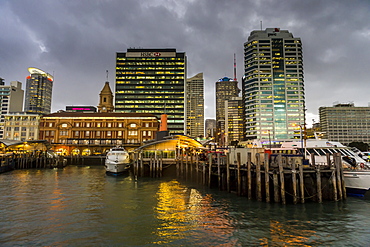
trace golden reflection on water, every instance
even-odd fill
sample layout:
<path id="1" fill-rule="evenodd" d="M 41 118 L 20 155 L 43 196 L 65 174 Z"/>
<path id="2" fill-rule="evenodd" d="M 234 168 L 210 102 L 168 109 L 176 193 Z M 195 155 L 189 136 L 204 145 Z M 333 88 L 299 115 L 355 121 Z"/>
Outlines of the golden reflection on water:
<path id="1" fill-rule="evenodd" d="M 287 222 L 288 224 L 284 223 L 284 224 L 278 221 L 273 221 L 273 219 L 270 223 L 270 240 L 266 238 L 261 239 L 262 241 L 262 246 L 268 246 L 272 243 L 275 246 L 312 246 L 307 244 L 312 237 L 315 236 L 316 231 L 304 229 L 304 222 L 298 221 L 291 221 Z"/>
<path id="2" fill-rule="evenodd" d="M 188 237 L 193 235 L 195 241 L 205 246 L 210 246 L 212 243 L 207 243 L 208 239 L 212 239 L 226 237 L 234 230 L 230 225 L 229 221 L 225 216 L 226 212 L 222 212 L 219 207 L 212 207 L 211 203 L 213 199 L 211 195 L 202 196 L 196 189 L 183 186 L 177 181 L 162 182 L 157 193 L 157 204 L 154 210 L 156 215 L 157 219 L 162 221 L 161 225 L 157 228 L 155 234 L 161 239 L 153 244 L 166 244 L 176 240 Z M 232 242 L 221 246 L 235 246 Z"/>

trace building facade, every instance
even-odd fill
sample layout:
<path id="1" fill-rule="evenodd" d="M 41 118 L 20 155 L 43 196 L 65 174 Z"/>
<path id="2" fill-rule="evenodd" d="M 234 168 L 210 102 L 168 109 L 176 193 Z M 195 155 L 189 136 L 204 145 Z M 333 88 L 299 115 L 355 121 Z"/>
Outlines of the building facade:
<path id="1" fill-rule="evenodd" d="M 6 115 L 12 112 L 18 112 L 22 111 L 23 105 L 24 92 L 22 89 L 22 83 L 18 81 L 12 81 L 9 86 L 4 84 L 3 80 L 0 85 L 0 102 L 1 106 L 0 125 L 0 139 L 6 138 L 4 134 L 4 130 L 5 118 Z"/>
<path id="2" fill-rule="evenodd" d="M 234 97 L 229 100 L 225 101 L 225 141 L 226 145 L 236 146 L 237 145 L 232 145 L 243 141 L 243 113 L 242 98 L 240 97 Z"/>
<path id="3" fill-rule="evenodd" d="M 153 139 L 158 129 L 159 123 L 156 115 L 145 113 L 90 113 L 68 112 L 61 112 L 42 116 L 40 120 L 40 126 L 39 135 L 40 139 L 49 141 L 54 149 L 60 153 L 68 155 L 70 154 L 91 155 L 101 153 L 113 146 L 120 145 L 129 150 L 141 146 L 143 142 Z"/>
<path id="4" fill-rule="evenodd" d="M 245 71 L 242 86 L 242 95 L 244 107 L 244 117 L 245 139 L 268 139 L 270 134 L 272 139 L 283 139 L 298 138 L 300 129 L 305 125 L 305 97 L 304 90 L 302 46 L 300 38 L 295 38 L 289 31 L 276 28 L 269 28 L 259 31 L 252 31 L 247 42 L 244 43 L 244 53 Z"/>
<path id="5" fill-rule="evenodd" d="M 362 142 L 370 144 L 370 107 L 355 107 L 353 103 L 349 103 L 347 104 L 336 104 L 331 107 L 320 107 L 319 112 L 321 132 L 323 134 L 323 138 L 332 141 L 336 141 L 340 142 L 345 145 L 347 145 L 352 142 Z"/>
<path id="6" fill-rule="evenodd" d="M 214 119 L 206 119 L 205 122 L 205 134 L 207 138 L 210 138 L 215 137 L 216 131 L 216 120 Z"/>
<path id="7" fill-rule="evenodd" d="M 33 140 L 39 140 L 39 128 L 40 118 L 41 114 L 34 113 L 20 112 L 8 113 L 10 114 L 5 115 L 4 120 L 4 135 L 3 139 L 14 140 L 24 141 Z"/>
<path id="8" fill-rule="evenodd" d="M 53 80 L 53 76 L 48 73 L 36 68 L 28 68 L 30 75 L 26 79 L 26 93 L 25 98 L 24 111 L 27 112 L 45 114 L 49 114 L 51 111 L 52 94 Z"/>
<path id="9" fill-rule="evenodd" d="M 220 144 L 218 145 L 222 146 L 226 145 L 225 140 L 225 102 L 230 99 L 234 97 L 238 97 L 239 95 L 240 90 L 238 87 L 238 81 L 234 79 L 232 79 L 228 77 L 223 77 L 216 82 L 216 126 L 217 130 L 216 141 Z"/>
<path id="10" fill-rule="evenodd" d="M 115 99 L 115 111 L 125 113 L 150 113 L 155 115 L 159 118 L 162 113 L 168 114 L 168 129 L 171 134 L 184 134 L 185 128 L 185 100 L 186 57 L 184 52 L 177 52 L 176 49 L 127 49 L 127 52 L 117 52 L 116 57 L 116 76 Z"/>
<path id="11" fill-rule="evenodd" d="M 195 138 L 200 136 L 204 136 L 204 84 L 203 73 L 199 73 L 193 77 L 187 79 L 186 84 L 186 135 Z"/>

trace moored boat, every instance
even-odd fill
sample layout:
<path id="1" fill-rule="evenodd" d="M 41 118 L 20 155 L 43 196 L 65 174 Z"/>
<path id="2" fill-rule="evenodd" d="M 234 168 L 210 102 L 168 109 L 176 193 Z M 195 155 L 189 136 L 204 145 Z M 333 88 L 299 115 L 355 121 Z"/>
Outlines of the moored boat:
<path id="1" fill-rule="evenodd" d="M 286 151 L 295 151 L 295 153 L 303 155 L 306 160 L 310 161 L 309 157 L 313 154 L 315 158 L 315 165 L 324 166 L 328 165 L 327 162 L 327 154 L 332 155 L 336 153 L 340 153 L 342 158 L 343 170 L 343 177 L 347 194 L 351 196 L 355 196 L 364 197 L 366 193 L 370 190 L 370 163 L 366 161 L 349 147 L 343 145 L 339 142 L 335 142 L 322 139 L 308 139 L 303 142 L 299 141 L 288 141 L 282 142 L 280 147 L 270 149 L 272 153 Z"/>
<path id="2" fill-rule="evenodd" d="M 129 153 L 122 147 L 114 147 L 109 150 L 106 156 L 105 165 L 106 173 L 110 175 L 118 175 L 123 173 L 127 171 L 130 167 L 130 160 Z"/>

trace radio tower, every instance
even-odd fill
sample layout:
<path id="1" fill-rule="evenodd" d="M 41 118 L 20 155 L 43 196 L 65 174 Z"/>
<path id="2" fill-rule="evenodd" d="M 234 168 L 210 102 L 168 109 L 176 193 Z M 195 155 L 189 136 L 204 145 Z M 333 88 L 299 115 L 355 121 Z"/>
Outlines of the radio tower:
<path id="1" fill-rule="evenodd" d="M 237 81 L 236 70 L 236 56 L 234 52 L 234 80 Z"/>

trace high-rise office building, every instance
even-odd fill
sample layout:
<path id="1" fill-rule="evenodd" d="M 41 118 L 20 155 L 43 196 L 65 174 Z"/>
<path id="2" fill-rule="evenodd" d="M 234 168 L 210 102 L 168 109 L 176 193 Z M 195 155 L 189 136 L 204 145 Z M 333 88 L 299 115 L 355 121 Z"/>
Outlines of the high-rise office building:
<path id="1" fill-rule="evenodd" d="M 4 116 L 10 113 L 15 112 L 21 112 L 22 110 L 23 104 L 24 90 L 22 90 L 22 83 L 18 81 L 11 81 L 9 86 L 6 85 L 5 86 L 3 80 L 0 85 L 0 104 L 1 108 L 0 123 L 0 139 L 4 139 Z"/>
<path id="2" fill-rule="evenodd" d="M 232 98 L 226 101 L 225 102 L 225 141 L 226 145 L 230 145 L 234 146 L 243 140 L 243 113 L 242 98 L 240 97 L 232 97 Z"/>
<path id="3" fill-rule="evenodd" d="M 242 86 L 242 95 L 245 113 L 244 117 L 245 139 L 268 139 L 270 134 L 272 139 L 287 139 L 299 137 L 300 129 L 304 127 L 305 121 L 305 102 L 303 72 L 303 67 L 302 46 L 300 38 L 295 38 L 289 31 L 276 28 L 269 28 L 259 31 L 252 31 L 247 42 L 244 43 L 244 53 L 245 71 Z"/>
<path id="4" fill-rule="evenodd" d="M 187 79 L 186 82 L 186 135 L 194 138 L 200 136 L 204 136 L 204 84 L 203 73 L 199 73 L 193 77 Z"/>
<path id="5" fill-rule="evenodd" d="M 185 104 L 184 100 L 185 92 L 186 64 L 186 57 L 184 52 L 177 52 L 176 49 L 127 49 L 127 52 L 117 52 L 116 57 L 116 76 L 115 99 L 115 111 L 126 113 L 150 113 L 155 114 L 159 119 L 161 114 L 166 113 L 168 116 L 168 129 L 171 134 L 184 134 L 185 128 L 184 124 L 185 108 Z"/>
<path id="6" fill-rule="evenodd" d="M 45 114 L 49 114 L 51 111 L 52 94 L 53 80 L 53 76 L 39 69 L 30 67 L 28 70 L 30 74 L 26 79 L 26 92 L 24 108 L 25 112 Z"/>
<path id="7" fill-rule="evenodd" d="M 216 82 L 216 125 L 217 131 L 216 140 L 219 144 L 220 146 L 224 146 L 225 144 L 225 101 L 226 101 L 234 97 L 238 97 L 239 95 L 240 90 L 238 87 L 238 82 L 235 78 L 233 79 L 232 79 L 228 77 L 223 77 Z"/>
<path id="8" fill-rule="evenodd" d="M 355 107 L 353 103 L 341 104 L 338 103 L 331 107 L 320 107 L 319 109 L 320 125 L 323 136 L 323 138 L 332 141 L 337 141 L 347 145 L 352 142 L 362 142 L 370 144 L 370 107 Z"/>
<path id="9" fill-rule="evenodd" d="M 216 120 L 214 119 L 206 119 L 205 122 L 205 134 L 207 138 L 210 137 L 215 137 L 216 129 Z"/>

